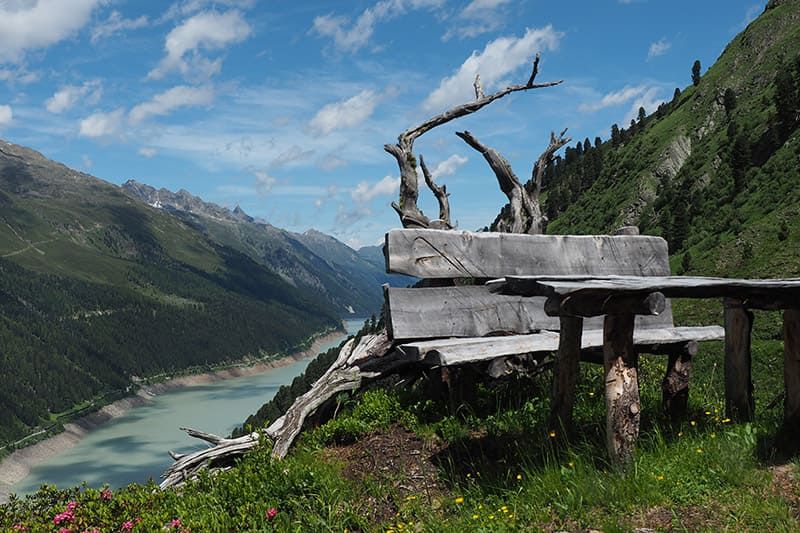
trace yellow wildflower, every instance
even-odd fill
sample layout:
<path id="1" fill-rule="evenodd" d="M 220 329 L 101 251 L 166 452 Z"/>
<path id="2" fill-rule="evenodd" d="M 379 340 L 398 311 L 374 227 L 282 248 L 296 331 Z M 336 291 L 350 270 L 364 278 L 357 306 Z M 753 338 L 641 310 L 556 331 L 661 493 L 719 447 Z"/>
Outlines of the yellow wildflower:
<path id="1" fill-rule="evenodd" d="M 556 436 L 556 432 L 555 430 L 551 430 L 549 433 L 549 437 L 551 438 L 555 438 Z"/>
<path id="2" fill-rule="evenodd" d="M 518 480 L 522 480 L 522 474 L 517 474 L 516 479 Z"/>
<path id="3" fill-rule="evenodd" d="M 454 499 L 454 501 L 456 504 L 460 504 L 464 502 L 464 497 L 459 496 Z"/>

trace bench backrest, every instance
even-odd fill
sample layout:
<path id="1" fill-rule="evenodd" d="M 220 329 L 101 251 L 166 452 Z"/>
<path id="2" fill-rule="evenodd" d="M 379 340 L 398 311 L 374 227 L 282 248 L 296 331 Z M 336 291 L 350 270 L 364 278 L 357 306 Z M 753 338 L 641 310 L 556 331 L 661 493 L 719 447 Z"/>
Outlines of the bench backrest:
<path id="1" fill-rule="evenodd" d="M 477 278 L 482 280 L 510 275 L 617 275 L 670 276 L 667 245 L 663 238 L 650 236 L 585 236 L 531 235 L 484 232 L 480 233 L 421 229 L 390 230 L 386 235 L 384 252 L 388 272 L 405 274 L 425 279 L 460 278 Z M 540 330 L 559 330 L 559 319 L 543 313 L 544 298 L 527 298 L 492 294 L 482 285 L 469 286 L 413 288 L 386 288 L 387 324 L 390 336 L 397 340 L 449 337 L 473 337 L 504 333 L 522 334 Z M 670 303 L 661 315 L 637 317 L 637 328 L 673 327 Z M 585 329 L 602 329 L 602 316 L 585 321 Z"/>

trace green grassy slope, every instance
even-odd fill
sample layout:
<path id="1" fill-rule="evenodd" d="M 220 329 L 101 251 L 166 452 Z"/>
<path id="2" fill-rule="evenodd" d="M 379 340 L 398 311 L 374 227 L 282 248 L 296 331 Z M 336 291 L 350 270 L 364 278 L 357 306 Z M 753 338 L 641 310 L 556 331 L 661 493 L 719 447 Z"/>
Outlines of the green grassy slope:
<path id="1" fill-rule="evenodd" d="M 715 64 L 702 77 L 698 86 L 688 86 L 676 99 L 623 133 L 622 142 L 607 141 L 583 154 L 571 153 L 548 173 L 546 208 L 552 220 L 547 229 L 549 233 L 607 233 L 624 224 L 638 225 L 643 233 L 663 235 L 669 241 L 674 270 L 715 275 L 762 277 L 800 275 L 800 222 L 797 216 L 800 197 L 800 141 L 797 118 L 782 127 L 776 103 L 776 78 L 779 72 L 787 73 L 797 86 L 800 81 L 800 2 L 777 2 L 730 43 Z M 736 106 L 726 110 L 722 96 L 728 88 L 735 94 Z M 591 163 L 599 152 L 601 160 L 599 167 Z M 795 93 L 795 107 L 800 103 L 800 94 Z"/>

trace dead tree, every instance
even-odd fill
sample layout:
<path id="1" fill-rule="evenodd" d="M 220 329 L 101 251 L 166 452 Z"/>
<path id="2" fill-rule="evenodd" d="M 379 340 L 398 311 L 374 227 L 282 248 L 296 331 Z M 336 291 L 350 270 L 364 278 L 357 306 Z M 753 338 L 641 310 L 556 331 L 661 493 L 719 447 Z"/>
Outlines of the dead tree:
<path id="1" fill-rule="evenodd" d="M 479 76 L 477 76 L 474 85 L 476 97 L 474 101 L 459 105 L 431 118 L 420 124 L 401 133 L 396 144 L 386 144 L 383 148 L 397 160 L 401 179 L 399 195 L 399 203 L 392 203 L 392 207 L 396 210 L 404 227 L 441 228 L 449 228 L 449 204 L 445 218 L 441 217 L 442 199 L 437 195 L 440 200 L 440 219 L 432 221 L 418 208 L 417 203 L 419 194 L 417 168 L 417 159 L 413 152 L 413 146 L 416 139 L 432 129 L 456 119 L 476 112 L 494 101 L 514 92 L 550 87 L 560 84 L 563 80 L 540 83 L 535 83 L 541 55 L 537 54 L 533 63 L 532 72 L 526 84 L 512 85 L 489 95 L 484 95 Z M 429 186 L 434 182 L 426 180 Z"/>
<path id="2" fill-rule="evenodd" d="M 455 133 L 473 148 L 482 154 L 495 174 L 501 189 L 508 198 L 510 206 L 510 220 L 501 220 L 497 228 L 499 232 L 538 234 L 543 233 L 546 218 L 542 213 L 539 199 L 545 170 L 552 160 L 556 151 L 572 140 L 564 137 L 566 129 L 557 137 L 552 132 L 549 145 L 533 166 L 532 174 L 529 189 L 524 186 L 514 172 L 507 160 L 495 150 L 482 144 L 468 131 L 459 132 Z"/>
<path id="3" fill-rule="evenodd" d="M 285 414 L 265 429 L 236 438 L 225 438 L 189 428 L 181 428 L 190 435 L 210 443 L 212 447 L 188 454 L 182 455 L 169 452 L 175 462 L 162 476 L 161 488 L 175 487 L 197 477 L 198 473 L 204 469 L 225 470 L 233 466 L 237 460 L 264 440 L 273 442 L 272 455 L 276 458 L 283 458 L 300 432 L 308 416 L 321 406 L 341 392 L 357 390 L 365 383 L 397 372 L 413 363 L 400 352 L 392 349 L 388 334 L 384 331 L 378 334 L 365 335 L 357 343 L 352 339 L 343 346 L 337 359 L 321 378 L 317 380 L 309 391 L 297 398 Z"/>

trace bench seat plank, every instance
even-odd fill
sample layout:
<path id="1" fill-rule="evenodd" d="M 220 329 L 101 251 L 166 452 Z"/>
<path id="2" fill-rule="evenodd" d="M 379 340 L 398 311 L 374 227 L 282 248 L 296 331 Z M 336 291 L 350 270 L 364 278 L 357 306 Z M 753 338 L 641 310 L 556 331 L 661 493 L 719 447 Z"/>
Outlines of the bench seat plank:
<path id="1" fill-rule="evenodd" d="M 423 341 L 402 344 L 399 347 L 408 359 L 435 366 L 450 366 L 489 360 L 499 357 L 528 353 L 553 352 L 558 349 L 559 337 L 557 332 L 543 331 L 535 334 L 474 338 L 454 338 Z M 669 351 L 669 347 L 693 341 L 700 341 L 724 340 L 724 329 L 719 326 L 703 326 L 701 327 L 685 327 L 642 329 L 634 329 L 634 343 L 639 351 L 646 353 L 660 353 Z M 586 351 L 603 347 L 603 331 L 596 329 L 584 329 L 581 342 L 581 349 Z"/>

